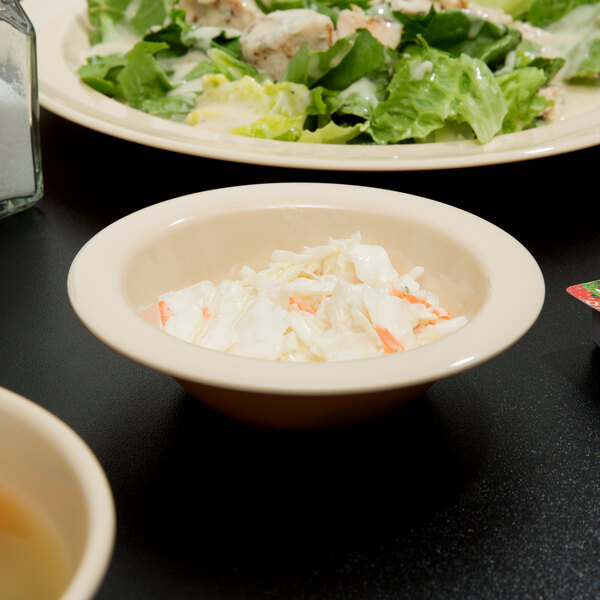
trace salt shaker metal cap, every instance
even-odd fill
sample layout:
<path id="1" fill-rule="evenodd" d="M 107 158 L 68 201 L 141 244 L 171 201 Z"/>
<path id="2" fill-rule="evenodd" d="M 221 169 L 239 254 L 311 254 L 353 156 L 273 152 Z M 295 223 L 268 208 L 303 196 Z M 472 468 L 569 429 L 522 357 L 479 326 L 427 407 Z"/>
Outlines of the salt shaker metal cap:
<path id="1" fill-rule="evenodd" d="M 43 196 L 40 142 L 36 42 L 34 27 L 18 0 L 0 0 L 0 220 L 32 206 Z"/>

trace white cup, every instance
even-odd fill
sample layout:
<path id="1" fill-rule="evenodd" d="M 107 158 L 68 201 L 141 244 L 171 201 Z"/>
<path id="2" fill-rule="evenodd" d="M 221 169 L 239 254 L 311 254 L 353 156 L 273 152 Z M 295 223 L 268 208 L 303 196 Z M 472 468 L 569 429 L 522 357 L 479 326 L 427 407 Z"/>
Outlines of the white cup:
<path id="1" fill-rule="evenodd" d="M 53 414 L 26 398 L 0 387 L 0 488 L 11 492 L 17 501 L 21 499 L 36 510 L 56 535 L 59 547 L 64 552 L 67 577 L 60 600 L 88 600 L 94 597 L 106 573 L 113 551 L 116 519 L 113 498 L 109 484 L 100 463 L 90 449 L 74 431 Z"/>

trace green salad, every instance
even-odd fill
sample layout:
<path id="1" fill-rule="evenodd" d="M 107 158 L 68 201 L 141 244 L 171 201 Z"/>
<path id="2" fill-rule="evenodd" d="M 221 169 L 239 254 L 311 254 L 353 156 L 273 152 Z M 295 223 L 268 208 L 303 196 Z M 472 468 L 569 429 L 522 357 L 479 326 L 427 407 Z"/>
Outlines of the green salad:
<path id="1" fill-rule="evenodd" d="M 149 114 L 196 127 L 254 137 L 295 142 L 380 145 L 472 139 L 484 144 L 498 135 L 541 126 L 556 117 L 562 93 L 571 86 L 596 86 L 600 80 L 600 1 L 577 0 L 488 0 L 475 4 L 460 0 L 231 0 L 88 0 L 90 51 L 77 73 L 85 84 L 106 95 Z"/>

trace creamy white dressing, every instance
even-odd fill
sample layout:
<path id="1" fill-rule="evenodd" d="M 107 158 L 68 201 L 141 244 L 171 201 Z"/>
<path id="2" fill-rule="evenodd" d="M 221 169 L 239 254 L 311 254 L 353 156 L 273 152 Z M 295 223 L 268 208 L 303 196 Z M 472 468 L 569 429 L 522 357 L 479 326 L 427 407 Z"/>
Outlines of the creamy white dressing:
<path id="1" fill-rule="evenodd" d="M 474 39 L 480 32 L 484 24 L 483 20 L 476 19 L 472 19 L 467 37 L 470 39 Z"/>
<path id="2" fill-rule="evenodd" d="M 559 55 L 563 55 L 567 53 L 586 36 L 591 35 L 595 38 L 600 36 L 600 26 L 598 20 L 600 16 L 600 6 L 596 5 L 582 5 L 572 11 L 564 17 L 558 22 L 550 25 L 546 28 L 552 35 L 550 43 L 547 49 Z"/>
<path id="3" fill-rule="evenodd" d="M 169 74 L 169 78 L 172 84 L 187 83 L 186 77 L 200 62 L 209 61 L 208 57 L 205 52 L 198 50 L 190 50 L 183 56 L 160 60 L 160 64 Z"/>
<path id="4" fill-rule="evenodd" d="M 188 123 L 195 126 L 199 125 L 215 131 L 229 132 L 236 128 L 250 125 L 261 118 L 269 116 L 286 118 L 302 115 L 310 103 L 310 93 L 306 87 L 298 84 L 266 82 L 262 85 L 250 77 L 246 76 L 234 81 L 229 81 L 222 75 L 209 74 L 202 77 L 201 81 L 205 91 L 196 101 L 197 108 L 189 114 Z"/>
<path id="5" fill-rule="evenodd" d="M 106 34 L 103 42 L 91 46 L 87 52 L 85 57 L 100 56 L 107 56 L 113 54 L 121 53 L 125 54 L 130 51 L 135 44 L 139 39 L 129 27 L 117 24 Z"/>
<path id="6" fill-rule="evenodd" d="M 363 77 L 352 84 L 340 93 L 340 98 L 346 100 L 355 94 L 364 103 L 370 105 L 371 108 L 375 108 L 378 103 L 375 84 L 370 80 L 365 77 Z M 365 106 L 365 112 L 367 110 Z"/>
<path id="7" fill-rule="evenodd" d="M 442 308 L 436 295 L 420 287 L 418 279 L 423 273 L 423 267 L 416 267 L 402 275 L 397 272 L 382 246 L 363 244 L 359 232 L 346 239 L 330 239 L 326 245 L 303 249 L 300 253 L 278 250 L 273 252 L 269 266 L 260 272 L 246 266 L 241 269 L 238 280 L 225 280 L 217 284 L 206 280 L 180 290 L 164 293 L 149 307 L 141 311 L 142 316 L 168 333 L 190 343 L 214 350 L 262 359 L 309 362 L 359 359 L 406 351 L 444 337 L 465 325 L 468 320 L 463 316 L 452 316 Z"/>
<path id="8" fill-rule="evenodd" d="M 138 11 L 142 3 L 142 0 L 130 0 L 125 10 L 124 14 L 125 20 L 129 21 L 134 18 Z"/>
<path id="9" fill-rule="evenodd" d="M 189 81 L 185 81 L 179 84 L 167 93 L 168 96 L 175 96 L 187 94 L 200 94 L 203 92 L 204 88 L 201 78 L 197 78 Z"/>
<path id="10" fill-rule="evenodd" d="M 433 69 L 433 63 L 428 60 L 423 61 L 419 59 L 415 59 L 408 63 L 410 74 L 412 79 L 420 81 Z"/>
<path id="11" fill-rule="evenodd" d="M 551 35 L 544 47 L 544 52 L 549 56 L 562 56 L 567 58 L 570 65 L 576 65 L 586 58 L 587 44 L 581 44 L 583 39 L 593 40 L 600 38 L 600 5 L 583 5 L 575 9 L 564 17 L 560 22 L 548 26 L 547 30 Z M 570 76 L 570 70 L 566 67 L 563 77 Z"/>
<path id="12" fill-rule="evenodd" d="M 206 51 L 210 48 L 212 39 L 223 33 L 225 38 L 232 39 L 240 35 L 241 31 L 235 29 L 212 26 L 199 26 L 193 28 L 186 36 L 186 40 L 193 40 L 193 44 L 195 48 L 201 49 Z"/>
<path id="13" fill-rule="evenodd" d="M 188 123 L 193 126 L 201 126 L 205 129 L 217 132 L 228 133 L 237 128 L 249 125 L 262 116 L 261 112 L 254 107 L 243 102 L 235 101 L 229 101 L 225 102 L 216 100 L 209 102 L 203 102 L 202 107 L 194 110 L 189 116 Z"/>

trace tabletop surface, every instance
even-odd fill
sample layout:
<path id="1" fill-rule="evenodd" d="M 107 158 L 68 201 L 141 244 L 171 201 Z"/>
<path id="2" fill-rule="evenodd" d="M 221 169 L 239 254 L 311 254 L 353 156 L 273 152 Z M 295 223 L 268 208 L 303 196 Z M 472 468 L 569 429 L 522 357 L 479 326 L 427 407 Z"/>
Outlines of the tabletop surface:
<path id="1" fill-rule="evenodd" d="M 600 147 L 511 164 L 428 172 L 367 173 L 296 170 L 220 162 L 146 147 L 95 132 L 42 110 L 41 131 L 45 194 L 37 206 L 0 223 L 0 384 L 44 406 L 73 428 L 96 454 L 112 486 L 117 514 L 117 535 L 112 560 L 96 600 L 170 599 L 247 600 L 352 600 L 524 598 L 600 598 L 600 352 L 590 336 L 591 310 L 565 292 L 568 286 L 600 278 L 600 247 L 595 170 L 600 162 Z M 545 302 L 538 320 L 519 342 L 485 364 L 436 383 L 420 399 L 383 420 L 341 430 L 295 434 L 260 431 L 218 416 L 185 393 L 173 380 L 118 355 L 93 337 L 77 319 L 67 298 L 66 279 L 71 262 L 82 245 L 105 226 L 138 209 L 180 195 L 220 187 L 274 181 L 339 182 L 380 187 L 415 194 L 463 208 L 505 229 L 530 251 L 542 270 L 546 286 Z"/>

